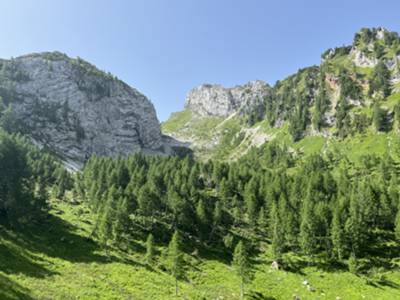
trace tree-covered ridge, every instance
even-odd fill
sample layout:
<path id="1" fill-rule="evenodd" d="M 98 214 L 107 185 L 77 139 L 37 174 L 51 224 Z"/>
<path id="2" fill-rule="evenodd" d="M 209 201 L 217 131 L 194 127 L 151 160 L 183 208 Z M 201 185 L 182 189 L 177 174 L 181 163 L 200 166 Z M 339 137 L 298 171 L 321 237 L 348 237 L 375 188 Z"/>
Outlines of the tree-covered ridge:
<path id="1" fill-rule="evenodd" d="M 201 123 L 195 111 L 191 112 L 191 117 L 186 111 L 175 115 L 163 125 L 166 134 L 171 134 L 189 141 L 194 141 L 193 148 L 201 158 L 205 156 L 203 152 L 211 152 L 215 158 L 231 159 L 239 157 L 254 145 L 243 137 L 256 131 L 256 140 L 271 140 L 276 138 L 275 131 L 283 131 L 289 135 L 294 143 L 301 141 L 305 137 L 320 136 L 328 140 L 339 140 L 359 134 L 371 134 L 371 132 L 397 132 L 399 124 L 400 76 L 400 40 L 398 34 L 379 28 L 363 29 L 356 34 L 352 45 L 329 49 L 322 55 L 321 65 L 301 69 L 296 73 L 282 80 L 278 80 L 264 100 L 264 109 L 265 113 L 257 116 L 232 116 L 226 121 L 222 120 L 213 132 L 215 146 L 203 151 L 201 145 L 202 137 L 197 133 L 201 131 Z M 227 155 L 221 156 L 218 148 L 224 148 Z M 238 126 L 231 128 L 226 124 L 231 124 L 235 119 Z M 208 119 L 203 117 L 205 124 Z"/>
<path id="2" fill-rule="evenodd" d="M 398 87 L 393 86 L 400 71 L 399 57 L 400 53 L 400 39 L 397 33 L 379 29 L 362 29 L 355 37 L 353 46 L 329 49 L 322 55 L 323 60 L 319 67 L 313 67 L 304 69 L 282 81 L 278 81 L 274 87 L 275 91 L 271 99 L 266 99 L 267 114 L 266 118 L 272 126 L 279 126 L 283 121 L 287 121 L 291 129 L 290 132 L 294 140 L 298 140 L 306 133 L 306 129 L 318 131 L 333 127 L 337 136 L 343 137 L 349 134 L 353 128 L 360 132 L 372 125 L 371 116 L 354 112 L 355 108 L 364 107 L 369 110 L 375 105 L 381 105 L 389 95 L 398 92 Z M 361 52 L 370 62 L 370 66 L 361 66 L 358 56 Z M 392 126 L 387 126 L 375 126 L 378 131 L 391 130 Z M 386 119 L 391 119 L 390 114 L 394 114 L 393 106 L 389 111 L 384 112 L 389 115 Z"/>

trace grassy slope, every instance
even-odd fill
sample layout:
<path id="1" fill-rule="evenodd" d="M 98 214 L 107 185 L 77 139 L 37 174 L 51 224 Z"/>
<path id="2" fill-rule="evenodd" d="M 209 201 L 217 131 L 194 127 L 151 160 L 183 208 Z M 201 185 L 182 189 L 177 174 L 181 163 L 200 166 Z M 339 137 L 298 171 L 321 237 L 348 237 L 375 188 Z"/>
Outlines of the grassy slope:
<path id="1" fill-rule="evenodd" d="M 88 237 L 92 223 L 89 212 L 82 206 L 53 202 L 52 216 L 43 224 L 17 235 L 1 226 L 0 261 L 0 300 L 15 299 L 161 299 L 238 299 L 239 291 L 239 280 L 229 265 L 229 258 L 214 256 L 210 253 L 203 253 L 202 258 L 184 255 L 189 263 L 186 280 L 180 282 L 180 297 L 174 297 L 174 279 L 157 267 L 153 269 L 143 264 L 144 246 L 141 241 L 131 241 L 129 255 L 119 251 L 112 251 L 109 260 L 105 255 Z M 306 261 L 297 261 L 295 272 L 273 271 L 269 269 L 270 261 L 266 251 L 261 251 L 261 255 L 254 258 L 254 279 L 247 287 L 248 294 L 252 295 L 251 299 L 290 299 L 295 292 L 303 299 L 334 299 L 337 295 L 345 299 L 393 299 L 400 298 L 400 272 L 384 271 L 385 279 L 375 286 L 366 284 L 366 279 L 349 273 L 344 270 L 327 270 L 323 264 L 318 267 L 307 267 Z M 311 293 L 301 284 L 306 278 L 317 291 Z M 292 256 L 292 261 L 301 259 Z M 266 245 L 262 247 L 268 249 Z"/>

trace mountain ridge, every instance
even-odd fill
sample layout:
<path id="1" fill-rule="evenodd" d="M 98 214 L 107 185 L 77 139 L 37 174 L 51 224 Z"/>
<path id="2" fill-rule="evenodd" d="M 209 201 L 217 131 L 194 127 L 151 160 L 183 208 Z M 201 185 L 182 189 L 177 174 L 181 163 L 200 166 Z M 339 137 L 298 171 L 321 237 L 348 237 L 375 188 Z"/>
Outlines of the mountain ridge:
<path id="1" fill-rule="evenodd" d="M 365 27 L 355 34 L 352 45 L 328 49 L 321 56 L 321 65 L 304 68 L 269 87 L 269 92 L 262 96 L 254 94 L 250 96 L 263 98 L 256 102 L 260 106 L 250 107 L 247 113 L 239 114 L 235 111 L 227 109 L 221 115 L 216 108 L 212 114 L 203 113 L 202 105 L 208 105 L 211 97 L 205 93 L 196 98 L 197 106 L 185 105 L 185 111 L 173 114 L 170 119 L 162 124 L 163 132 L 172 136 L 178 140 L 191 143 L 191 147 L 199 157 L 217 157 L 221 154 L 220 147 L 229 148 L 224 158 L 237 158 L 246 153 L 253 145 L 250 140 L 244 150 L 239 149 L 249 130 L 255 131 L 255 127 L 263 127 L 256 136 L 268 136 L 265 141 L 274 139 L 270 132 L 279 131 L 291 136 L 292 142 L 298 142 L 307 137 L 320 136 L 329 139 L 343 139 L 356 133 L 363 133 L 369 128 L 377 127 L 373 121 L 375 115 L 381 114 L 389 128 L 379 128 L 375 132 L 396 131 L 399 113 L 395 111 L 400 98 L 400 41 L 398 33 L 380 27 L 370 29 Z M 205 136 L 212 139 L 212 145 L 206 146 L 207 142 L 198 132 L 204 132 L 200 127 L 207 123 L 212 123 L 211 133 Z M 234 129 L 223 127 L 224 121 L 229 119 L 228 123 L 236 123 Z M 227 97 L 223 94 L 220 99 L 216 98 L 219 93 L 214 93 L 215 102 L 224 102 Z M 190 103 L 193 92 L 189 92 L 186 103 Z M 194 92 L 205 88 L 200 85 Z M 216 85 L 220 91 L 224 91 L 223 87 Z M 207 85 L 208 90 L 215 85 Z M 259 111 L 258 115 L 250 112 Z M 216 114 L 221 120 L 216 120 Z"/>

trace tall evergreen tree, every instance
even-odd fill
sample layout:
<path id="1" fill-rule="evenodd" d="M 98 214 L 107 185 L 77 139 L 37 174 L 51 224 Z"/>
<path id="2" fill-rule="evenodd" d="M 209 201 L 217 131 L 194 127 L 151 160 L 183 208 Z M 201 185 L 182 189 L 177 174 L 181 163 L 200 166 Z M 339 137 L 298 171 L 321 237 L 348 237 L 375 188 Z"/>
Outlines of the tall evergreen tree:
<path id="1" fill-rule="evenodd" d="M 344 227 L 341 218 L 341 211 L 339 207 L 335 207 L 334 211 L 331 228 L 331 236 L 333 247 L 333 252 L 335 256 L 338 260 L 342 260 L 345 248 L 345 236 Z"/>
<path id="2" fill-rule="evenodd" d="M 305 254 L 310 255 L 314 254 L 317 246 L 316 235 L 317 228 L 316 227 L 316 219 L 314 213 L 314 208 L 313 201 L 310 197 L 310 193 L 305 199 L 303 206 L 301 217 L 300 232 L 300 244 L 301 248 Z"/>
<path id="3" fill-rule="evenodd" d="M 120 197 L 118 201 L 112 226 L 113 238 L 114 242 L 119 246 L 123 245 L 124 240 L 124 236 L 128 234 L 129 230 L 130 223 L 128 203 L 126 198 L 124 198 Z"/>
<path id="4" fill-rule="evenodd" d="M 391 75 L 390 71 L 386 65 L 381 59 L 376 66 L 375 66 L 370 83 L 370 87 L 369 94 L 372 95 L 374 91 L 375 92 L 382 92 L 384 98 L 390 95 L 391 91 L 391 85 L 390 83 Z"/>
<path id="5" fill-rule="evenodd" d="M 367 225 L 364 219 L 364 216 L 362 212 L 362 205 L 360 197 L 358 194 L 358 191 L 354 190 L 351 196 L 349 212 L 349 216 L 346 222 L 345 226 L 346 234 L 349 238 L 352 252 L 355 255 L 359 255 L 362 249 L 365 242 L 365 233 L 367 230 Z"/>
<path id="6" fill-rule="evenodd" d="M 181 252 L 180 237 L 178 231 L 175 231 L 169 244 L 168 249 L 168 255 L 167 266 L 171 274 L 175 279 L 175 294 L 178 295 L 178 280 L 183 276 L 184 272 L 184 262 L 183 257 Z"/>
<path id="7" fill-rule="evenodd" d="M 112 230 L 113 214 L 114 216 L 111 206 L 105 206 L 102 212 L 99 217 L 96 230 L 99 240 L 100 244 L 102 247 L 106 252 L 107 257 L 109 257 L 109 243 L 112 239 Z"/>
<path id="8" fill-rule="evenodd" d="M 270 214 L 270 223 L 269 228 L 271 240 L 271 245 L 272 253 L 274 257 L 275 260 L 280 260 L 283 251 L 284 243 L 284 230 L 276 203 L 274 202 L 273 202 L 271 207 Z"/>
<path id="9" fill-rule="evenodd" d="M 236 246 L 234 250 L 232 264 L 236 272 L 236 273 L 240 278 L 241 282 L 240 287 L 240 291 L 241 299 L 243 299 L 244 295 L 244 283 L 250 279 L 250 264 L 247 251 L 242 241 L 240 241 Z"/>

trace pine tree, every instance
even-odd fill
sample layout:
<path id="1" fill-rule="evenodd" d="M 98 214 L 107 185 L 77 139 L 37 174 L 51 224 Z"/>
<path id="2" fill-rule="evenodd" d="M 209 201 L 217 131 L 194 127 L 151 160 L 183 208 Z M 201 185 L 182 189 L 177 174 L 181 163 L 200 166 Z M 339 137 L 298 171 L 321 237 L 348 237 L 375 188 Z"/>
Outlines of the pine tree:
<path id="1" fill-rule="evenodd" d="M 241 297 L 243 300 L 244 294 L 244 283 L 250 279 L 250 263 L 248 259 L 248 254 L 246 250 L 245 246 L 241 240 L 236 246 L 234 250 L 233 256 L 232 265 L 236 272 L 236 273 L 240 278 L 241 282 L 240 287 L 240 291 Z"/>
<path id="2" fill-rule="evenodd" d="M 301 218 L 300 231 L 300 244 L 301 248 L 305 254 L 310 255 L 314 254 L 316 250 L 317 243 L 316 238 L 316 219 L 314 213 L 313 205 L 313 201 L 311 199 L 309 194 L 305 200 L 303 206 Z"/>
<path id="3" fill-rule="evenodd" d="M 266 230 L 268 225 L 266 213 L 263 205 L 260 209 L 257 222 L 258 227 L 260 231 L 264 233 Z"/>
<path id="4" fill-rule="evenodd" d="M 214 210 L 213 213 L 213 226 L 215 227 L 219 225 L 222 219 L 222 206 L 219 200 L 215 204 Z"/>
<path id="5" fill-rule="evenodd" d="M 372 74 L 372 78 L 370 82 L 370 86 L 369 93 L 371 95 L 375 92 L 382 92 L 384 98 L 390 95 L 391 91 L 391 86 L 390 81 L 391 75 L 390 71 L 386 65 L 382 60 L 380 60 L 377 65 L 376 65 Z"/>
<path id="6" fill-rule="evenodd" d="M 201 199 L 200 199 L 197 204 L 196 209 L 196 215 L 199 233 L 199 236 L 202 240 L 207 230 L 208 224 L 209 221 L 208 221 L 206 209 L 204 203 L 205 202 Z"/>
<path id="7" fill-rule="evenodd" d="M 275 260 L 280 260 L 283 251 L 284 243 L 284 230 L 276 203 L 274 202 L 273 202 L 271 207 L 270 214 L 270 218 L 269 222 L 270 222 L 269 228 L 271 240 L 271 245 L 272 253 L 274 257 Z"/>
<path id="8" fill-rule="evenodd" d="M 345 249 L 345 234 L 342 221 L 341 218 L 341 211 L 337 206 L 334 211 L 331 228 L 331 237 L 333 248 L 333 252 L 336 257 L 338 260 L 342 260 L 344 251 Z"/>
<path id="9" fill-rule="evenodd" d="M 115 213 L 115 219 L 113 222 L 112 230 L 113 232 L 113 239 L 116 244 L 120 246 L 122 244 L 123 240 L 123 236 L 127 234 L 128 232 L 129 227 L 130 223 L 129 212 L 127 200 L 126 198 L 120 198 L 118 201 L 117 207 Z"/>
<path id="10" fill-rule="evenodd" d="M 252 178 L 247 185 L 246 183 L 244 194 L 244 198 L 247 210 L 248 219 L 250 224 L 255 225 L 257 221 L 258 211 L 258 204 L 257 195 L 258 185 L 256 180 L 254 176 Z"/>
<path id="11" fill-rule="evenodd" d="M 146 257 L 145 255 L 146 262 L 148 265 L 152 265 L 154 262 L 155 255 L 154 242 L 154 238 L 152 234 L 150 233 L 147 238 L 146 245 Z"/>
<path id="12" fill-rule="evenodd" d="M 149 216 L 153 215 L 153 214 L 156 209 L 156 198 L 152 191 L 150 187 L 146 184 L 139 190 L 138 201 L 139 208 L 141 213 L 145 216 Z"/>
<path id="13" fill-rule="evenodd" d="M 175 279 L 175 294 L 178 295 L 178 279 L 182 277 L 184 273 L 184 263 L 182 253 L 181 254 L 180 237 L 178 231 L 175 231 L 174 235 L 173 235 L 168 247 L 168 255 L 167 266 L 171 274 Z"/>
<path id="14" fill-rule="evenodd" d="M 355 189 L 351 195 L 349 212 L 349 216 L 346 221 L 345 226 L 346 234 L 349 238 L 352 251 L 353 255 L 358 255 L 362 249 L 366 238 L 365 234 L 368 228 L 366 223 L 363 217 L 362 210 L 362 204 L 360 200 L 360 197 L 358 193 L 358 189 Z"/>
<path id="15" fill-rule="evenodd" d="M 109 242 L 112 238 L 112 230 L 113 212 L 111 206 L 105 206 L 102 213 L 100 214 L 96 230 L 99 239 L 100 245 L 101 245 L 103 249 L 105 249 L 107 257 L 109 257 Z"/>

